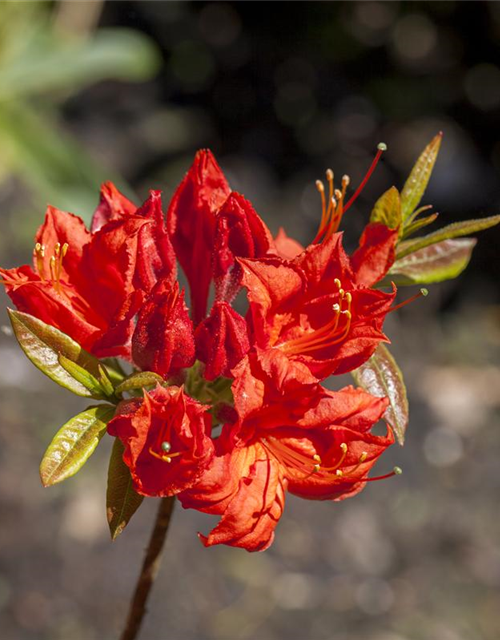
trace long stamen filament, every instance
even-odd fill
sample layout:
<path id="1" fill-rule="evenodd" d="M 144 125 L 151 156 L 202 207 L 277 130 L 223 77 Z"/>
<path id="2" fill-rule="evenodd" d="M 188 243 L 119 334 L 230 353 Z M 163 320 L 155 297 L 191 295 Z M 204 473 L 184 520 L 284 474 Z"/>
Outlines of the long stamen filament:
<path id="1" fill-rule="evenodd" d="M 412 302 L 423 296 L 425 298 L 428 294 L 428 290 L 424 288 L 422 288 L 418 293 L 406 300 L 394 306 L 389 309 L 389 312 L 392 312 L 403 307 Z"/>
<path id="2" fill-rule="evenodd" d="M 389 473 L 384 475 L 371 478 L 367 478 L 363 479 L 363 482 L 367 482 L 383 480 L 392 477 L 396 475 L 401 475 L 403 470 L 399 467 L 394 467 L 392 472 Z"/>
<path id="3" fill-rule="evenodd" d="M 341 451 L 341 454 L 340 459 L 336 462 L 334 466 L 328 467 L 321 467 L 322 472 L 323 471 L 337 471 L 345 459 L 346 456 L 348 451 L 348 447 L 346 443 L 341 443 L 340 447 Z"/>
<path id="4" fill-rule="evenodd" d="M 383 143 L 379 143 L 377 147 L 378 151 L 373 161 L 364 178 L 358 187 L 355 192 L 346 204 L 344 208 L 344 213 L 349 209 L 356 200 L 364 188 L 374 171 L 381 157 L 383 152 L 387 150 L 387 146 Z"/>
<path id="5" fill-rule="evenodd" d="M 326 324 L 320 328 L 305 334 L 298 338 L 286 342 L 281 345 L 282 350 L 289 355 L 302 354 L 333 346 L 343 341 L 349 333 L 352 320 L 351 305 L 352 297 L 349 292 L 345 293 L 343 289 L 339 289 L 339 303 L 333 304 L 334 317 Z M 342 329 L 339 328 L 341 316 L 346 317 L 346 322 Z M 347 305 L 346 309 L 340 310 L 344 299 Z"/>

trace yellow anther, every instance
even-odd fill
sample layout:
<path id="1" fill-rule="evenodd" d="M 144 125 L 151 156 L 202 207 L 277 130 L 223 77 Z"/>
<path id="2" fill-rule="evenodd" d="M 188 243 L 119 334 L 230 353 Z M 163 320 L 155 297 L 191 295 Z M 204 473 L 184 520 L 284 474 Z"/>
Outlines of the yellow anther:
<path id="1" fill-rule="evenodd" d="M 347 175 L 343 175 L 341 183 L 343 188 L 348 186 L 350 183 L 350 177 Z"/>
<path id="2" fill-rule="evenodd" d="M 313 473 L 318 473 L 320 470 L 320 464 L 315 464 L 313 468 Z"/>
<path id="3" fill-rule="evenodd" d="M 316 455 L 313 455 L 313 460 L 319 463 L 321 463 L 321 458 L 318 454 L 314 454 Z"/>
<path id="4" fill-rule="evenodd" d="M 321 193 L 323 193 L 325 189 L 324 186 L 323 182 L 320 180 L 316 180 L 316 186 L 317 190 Z"/>
<path id="5" fill-rule="evenodd" d="M 340 445 L 340 449 L 341 449 L 343 453 L 346 453 L 348 448 L 347 444 L 345 443 L 341 443 Z"/>
<path id="6" fill-rule="evenodd" d="M 338 469 L 335 472 L 336 476 L 338 477 L 342 477 L 343 475 L 343 474 L 342 470 Z"/>
<path id="7" fill-rule="evenodd" d="M 334 192 L 335 197 L 340 201 L 342 198 L 342 191 L 339 189 L 335 189 Z"/>
<path id="8" fill-rule="evenodd" d="M 340 289 L 341 287 L 341 282 L 337 277 L 334 281 L 335 286 Z"/>

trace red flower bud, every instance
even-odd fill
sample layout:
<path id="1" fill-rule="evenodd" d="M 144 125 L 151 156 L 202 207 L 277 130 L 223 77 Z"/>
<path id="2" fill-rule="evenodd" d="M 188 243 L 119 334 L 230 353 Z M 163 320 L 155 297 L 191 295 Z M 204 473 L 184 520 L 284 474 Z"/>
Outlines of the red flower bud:
<path id="1" fill-rule="evenodd" d="M 248 336 L 246 321 L 225 302 L 215 302 L 210 314 L 198 327 L 195 333 L 197 358 L 206 363 L 205 376 L 208 380 L 212 380 L 219 376 L 230 377 L 230 370 L 243 358 L 250 346 Z"/>
<path id="2" fill-rule="evenodd" d="M 195 346 L 193 332 L 193 328 L 184 299 L 184 291 L 179 292 L 179 287 L 177 281 L 172 287 L 167 280 L 158 283 L 149 297 L 141 308 L 132 341 L 132 355 L 135 364 L 142 369 L 153 371 L 165 377 L 173 375 L 182 368 L 190 367 L 194 363 L 195 353 Z"/>
<path id="3" fill-rule="evenodd" d="M 197 325 L 205 316 L 210 283 L 212 278 L 211 266 L 215 226 L 215 215 L 230 193 L 230 189 L 222 172 L 211 152 L 207 150 L 197 152 L 193 165 L 177 189 L 170 204 L 167 215 L 169 232 L 176 254 L 189 282 L 193 322 Z"/>
<path id="4" fill-rule="evenodd" d="M 213 264 L 216 292 L 216 300 L 231 302 L 240 288 L 241 274 L 241 268 L 236 262 L 236 257 L 251 258 L 260 258 L 275 250 L 272 236 L 268 228 L 256 212 L 249 201 L 236 192 L 232 192 L 229 196 L 216 217 L 215 239 L 214 244 Z"/>

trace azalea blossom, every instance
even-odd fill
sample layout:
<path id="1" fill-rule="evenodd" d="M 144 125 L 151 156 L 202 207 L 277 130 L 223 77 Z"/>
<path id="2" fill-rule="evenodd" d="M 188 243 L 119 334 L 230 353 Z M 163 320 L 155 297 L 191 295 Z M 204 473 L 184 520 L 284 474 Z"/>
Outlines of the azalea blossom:
<path id="1" fill-rule="evenodd" d="M 140 399 L 133 399 L 123 402 L 119 407 L 116 415 L 108 425 L 108 433 L 120 439 L 125 447 L 123 459 L 130 469 L 135 489 L 141 495 L 162 497 L 174 495 L 192 486 L 200 477 L 211 461 L 214 454 L 214 446 L 210 436 L 210 421 L 207 411 L 207 407 L 187 396 L 182 388 L 171 386 L 167 388 L 158 385 L 157 388 Z"/>
<path id="2" fill-rule="evenodd" d="M 283 512 L 286 490 L 303 498 L 325 500 L 341 500 L 359 493 L 370 479 L 368 473 L 381 455 L 395 440 L 390 428 L 385 436 L 372 435 L 371 428 L 382 417 L 388 401 L 349 387 L 335 393 L 322 388 L 304 365 L 291 367 L 286 357 L 279 350 L 249 355 L 244 358 L 234 372 L 233 394 L 237 420 L 225 425 L 216 443 L 216 457 L 199 482 L 178 496 L 185 508 L 195 508 L 204 512 L 221 516 L 220 522 L 208 536 L 199 536 L 206 546 L 222 543 L 255 551 L 266 549 L 273 541 L 275 528 Z"/>
<path id="3" fill-rule="evenodd" d="M 382 325 L 395 297 L 395 291 L 388 293 L 364 286 L 368 269 L 364 269 L 362 262 L 349 259 L 342 248 L 342 235 L 337 233 L 321 244 L 312 244 L 292 261 L 275 258 L 256 260 L 240 259 L 243 272 L 242 284 L 247 288 L 250 310 L 251 334 L 256 345 L 261 348 L 279 349 L 292 360 L 305 363 L 314 375 L 322 379 L 334 373 L 339 374 L 357 368 L 371 356 L 381 341 L 387 341 Z M 388 234 L 373 250 L 385 255 L 385 246 L 392 243 L 392 236 Z"/>
<path id="4" fill-rule="evenodd" d="M 174 282 L 176 275 L 175 257 L 164 226 L 159 192 L 153 192 L 141 208 L 135 207 L 108 182 L 103 186 L 100 203 L 92 224 L 93 231 L 89 233 L 80 217 L 48 206 L 45 221 L 36 234 L 32 268 L 28 265 L 12 269 L 0 269 L 0 274 L 8 294 L 19 310 L 29 313 L 69 335 L 86 349 L 101 357 L 115 355 L 130 357 L 130 341 L 134 328 L 133 319 L 144 299 L 159 279 Z"/>

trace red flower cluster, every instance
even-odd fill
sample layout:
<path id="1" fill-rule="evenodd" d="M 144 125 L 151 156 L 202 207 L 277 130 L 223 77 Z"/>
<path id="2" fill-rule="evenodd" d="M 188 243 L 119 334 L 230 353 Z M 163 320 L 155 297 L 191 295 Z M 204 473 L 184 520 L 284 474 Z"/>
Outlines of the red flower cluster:
<path id="1" fill-rule="evenodd" d="M 368 474 L 382 452 L 395 440 L 389 427 L 384 437 L 370 432 L 386 410 L 387 401 L 350 387 L 332 393 L 320 384 L 328 376 L 352 371 L 367 361 L 381 341 L 388 341 L 381 329 L 396 293 L 373 288 L 393 264 L 397 232 L 381 224 L 368 224 L 352 257 L 346 254 L 338 229 L 342 216 L 358 193 L 345 203 L 348 179 L 344 176 L 340 189 L 334 189 L 333 176 L 327 173 L 330 195 L 318 184 L 324 206 L 318 233 L 312 244 L 304 249 L 281 230 L 275 238 L 245 197 L 232 191 L 210 151 L 199 151 L 192 166 L 175 193 L 164 218 L 160 194 L 153 191 L 142 207 L 136 207 L 110 184 L 105 184 L 89 232 L 79 217 L 48 207 L 45 222 L 36 234 L 33 265 L 0 271 L 6 290 L 18 308 L 63 331 L 97 357 L 121 356 L 139 369 L 158 373 L 166 383 L 143 395 L 122 401 L 107 430 L 125 444 L 124 461 L 129 466 L 137 493 L 148 496 L 178 496 L 184 507 L 222 516 L 217 527 L 201 541 L 207 546 L 221 543 L 258 551 L 270 545 L 288 492 L 309 499 L 341 500 L 360 492 L 370 479 Z M 177 282 L 177 259 L 188 280 L 191 314 Z M 249 306 L 244 317 L 231 306 L 240 289 L 245 289 Z M 215 301 L 206 313 L 211 288 Z M 218 400 L 214 390 L 226 389 Z M 222 428 L 217 437 L 211 427 Z M 201 372 L 193 383 L 193 372 Z"/>

